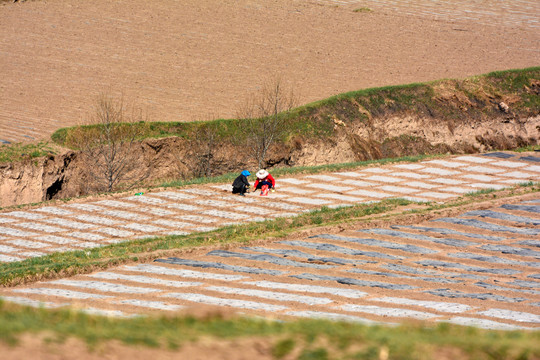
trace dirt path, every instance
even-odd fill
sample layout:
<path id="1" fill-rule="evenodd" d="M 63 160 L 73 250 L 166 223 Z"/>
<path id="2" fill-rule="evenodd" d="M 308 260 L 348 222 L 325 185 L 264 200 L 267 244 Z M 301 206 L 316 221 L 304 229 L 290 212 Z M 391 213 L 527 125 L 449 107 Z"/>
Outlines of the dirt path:
<path id="1" fill-rule="evenodd" d="M 269 75 L 278 73 L 297 90 L 301 104 L 351 90 L 453 77 L 462 77 L 503 69 L 537 66 L 540 37 L 538 31 L 539 6 L 537 1 L 460 2 L 426 1 L 393 2 L 373 1 L 246 0 L 232 1 L 203 0 L 178 2 L 166 0 L 149 3 L 141 0 L 104 1 L 53 0 L 0 5 L 0 142 L 44 139 L 57 128 L 77 124 L 90 110 L 99 92 L 122 94 L 128 103 L 135 103 L 143 107 L 151 120 L 182 121 L 235 116 L 236 109 Z M 352 12 L 361 5 L 373 8 L 371 13 Z"/>

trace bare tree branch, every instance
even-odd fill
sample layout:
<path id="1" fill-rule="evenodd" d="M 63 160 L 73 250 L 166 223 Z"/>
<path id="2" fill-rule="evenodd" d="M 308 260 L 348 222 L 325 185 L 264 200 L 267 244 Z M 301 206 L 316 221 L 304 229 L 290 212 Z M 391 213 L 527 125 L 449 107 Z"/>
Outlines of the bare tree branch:
<path id="1" fill-rule="evenodd" d="M 177 155 L 179 163 L 185 167 L 196 177 L 207 177 L 212 176 L 215 171 L 216 153 L 218 148 L 219 132 L 216 124 L 208 123 L 197 126 L 199 127 L 197 129 L 194 133 L 193 138 L 190 144 L 190 148 L 184 156 Z"/>
<path id="2" fill-rule="evenodd" d="M 142 173 L 136 170 L 138 160 L 133 151 L 137 137 L 140 136 L 140 127 L 135 123 L 142 120 L 142 114 L 126 116 L 123 100 L 117 101 L 107 95 L 100 95 L 93 113 L 87 120 L 87 125 L 79 128 L 72 132 L 68 141 L 72 146 L 79 149 L 88 164 L 87 170 L 89 175 L 94 181 L 95 188 L 100 191 L 112 191 L 122 183 L 125 186 L 130 186 L 147 178 L 150 172 Z"/>
<path id="3" fill-rule="evenodd" d="M 237 116 L 244 121 L 247 134 L 247 144 L 251 151 L 260 168 L 264 168 L 266 164 L 267 155 L 270 148 L 283 134 L 286 129 L 286 122 L 290 111 L 292 110 L 296 103 L 295 95 L 292 89 L 288 90 L 282 84 L 281 78 L 278 77 L 273 80 L 266 82 L 259 93 L 253 95 L 237 112 Z"/>

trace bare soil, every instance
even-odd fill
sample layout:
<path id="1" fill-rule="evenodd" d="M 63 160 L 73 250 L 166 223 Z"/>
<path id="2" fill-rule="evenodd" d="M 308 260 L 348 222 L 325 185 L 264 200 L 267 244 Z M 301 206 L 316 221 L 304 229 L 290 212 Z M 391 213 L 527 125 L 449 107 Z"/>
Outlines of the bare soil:
<path id="1" fill-rule="evenodd" d="M 188 359 L 193 360 L 227 360 L 231 359 L 242 360 L 250 360 L 254 359 L 269 360 L 274 359 L 271 352 L 272 346 L 272 340 L 268 338 L 262 339 L 253 338 L 239 339 L 232 341 L 214 339 L 210 341 L 202 339 L 194 343 L 187 343 L 177 350 L 169 350 L 162 348 L 156 348 L 128 345 L 115 341 L 108 342 L 92 348 L 82 341 L 74 338 L 70 338 L 64 342 L 46 341 L 48 336 L 41 334 L 40 336 L 30 335 L 21 336 L 20 343 L 16 346 L 10 346 L 0 341 L 0 348 L 3 360 L 18 360 L 27 358 L 31 352 L 33 358 L 44 360 L 70 360 L 75 358 L 82 360 L 113 360 L 120 359 L 145 360 L 150 358 L 156 360 Z"/>
<path id="2" fill-rule="evenodd" d="M 144 108 L 151 121 L 185 121 L 235 116 L 238 106 L 270 76 L 280 73 L 286 83 L 295 87 L 301 104 L 344 92 L 368 87 L 392 85 L 446 78 L 459 78 L 497 70 L 537 66 L 539 37 L 537 21 L 540 7 L 537 1 L 465 2 L 433 2 L 421 0 L 407 2 L 284 0 L 231 0 L 163 1 L 121 0 L 112 2 L 103 0 L 49 0 L 0 4 L 0 141 L 24 141 L 47 138 L 55 129 L 79 123 L 91 110 L 99 93 L 110 92 Z M 366 13 L 352 11 L 367 4 L 374 11 Z"/>

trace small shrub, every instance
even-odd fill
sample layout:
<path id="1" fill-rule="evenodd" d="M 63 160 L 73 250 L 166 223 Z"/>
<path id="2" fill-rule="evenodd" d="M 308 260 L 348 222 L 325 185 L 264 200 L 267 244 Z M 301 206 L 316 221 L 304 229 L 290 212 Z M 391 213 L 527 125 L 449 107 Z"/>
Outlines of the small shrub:
<path id="1" fill-rule="evenodd" d="M 298 360 L 327 360 L 328 358 L 328 352 L 326 349 L 322 348 L 317 348 L 319 349 L 311 350 L 304 350 L 300 356 L 299 356 Z"/>
<path id="2" fill-rule="evenodd" d="M 470 192 L 465 194 L 467 196 L 471 197 L 478 196 L 495 192 L 498 190 L 491 188 L 486 188 L 479 190 Z"/>
<path id="3" fill-rule="evenodd" d="M 368 13 L 373 11 L 373 10 L 367 7 L 360 7 L 362 8 L 357 8 L 353 10 L 353 12 L 358 13 Z"/>
<path id="4" fill-rule="evenodd" d="M 88 125 L 76 128 L 68 134 L 66 140 L 72 147 L 80 150 L 85 162 L 89 177 L 93 180 L 93 185 L 97 190 L 110 192 L 122 183 L 129 182 L 133 185 L 148 177 L 150 168 L 145 171 L 139 172 L 139 160 L 133 153 L 137 145 L 136 140 L 140 137 L 143 127 L 140 120 L 142 115 L 135 112 L 130 116 L 126 115 L 123 100 L 117 101 L 108 95 L 103 94 L 98 97 L 94 112 L 88 119 Z"/>
<path id="5" fill-rule="evenodd" d="M 280 77 L 266 82 L 259 93 L 253 95 L 237 112 L 238 118 L 243 120 L 244 126 L 240 129 L 242 133 L 247 134 L 247 146 L 251 151 L 260 169 L 266 167 L 267 155 L 273 144 L 283 140 L 289 131 L 289 116 L 297 101 L 293 90 L 285 87 Z"/>
<path id="6" fill-rule="evenodd" d="M 293 350 L 295 346 L 295 341 L 291 339 L 286 339 L 278 342 L 272 349 L 272 354 L 276 359 L 280 359 L 284 357 L 290 353 Z"/>

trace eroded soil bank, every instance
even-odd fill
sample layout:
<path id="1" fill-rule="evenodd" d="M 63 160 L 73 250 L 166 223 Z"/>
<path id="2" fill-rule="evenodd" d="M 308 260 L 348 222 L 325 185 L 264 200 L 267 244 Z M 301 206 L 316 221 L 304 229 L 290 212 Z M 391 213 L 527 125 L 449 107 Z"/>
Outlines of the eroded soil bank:
<path id="1" fill-rule="evenodd" d="M 464 119 L 451 127 L 447 121 L 418 116 L 370 117 L 368 121 L 344 123 L 336 115 L 332 120 L 334 125 L 330 136 L 322 137 L 297 136 L 272 148 L 267 161 L 269 167 L 306 166 L 349 162 L 414 155 L 445 153 L 456 154 L 508 149 L 530 145 L 540 144 L 540 116 L 522 118 L 510 117 L 503 113 L 500 117 L 482 121 L 471 119 Z M 86 195 L 100 191 L 81 154 L 73 150 L 60 155 L 14 163 L 0 164 L 0 207 L 10 206 Z M 158 139 L 147 139 L 130 148 L 130 154 L 137 162 L 131 178 L 144 179 L 143 183 L 152 184 L 167 180 L 192 177 L 200 159 L 193 156 L 193 144 L 188 140 L 177 136 Z M 255 170 L 257 165 L 252 155 L 248 153 L 243 145 L 224 142 L 216 145 L 209 164 L 211 176 L 238 171 L 244 168 Z"/>

